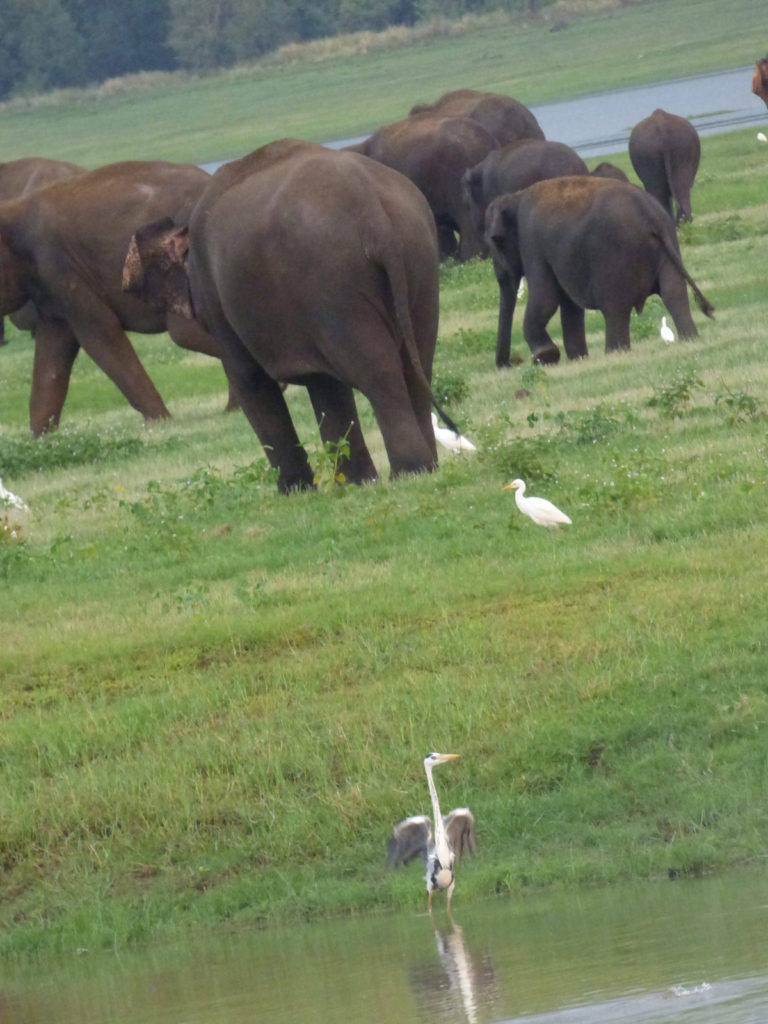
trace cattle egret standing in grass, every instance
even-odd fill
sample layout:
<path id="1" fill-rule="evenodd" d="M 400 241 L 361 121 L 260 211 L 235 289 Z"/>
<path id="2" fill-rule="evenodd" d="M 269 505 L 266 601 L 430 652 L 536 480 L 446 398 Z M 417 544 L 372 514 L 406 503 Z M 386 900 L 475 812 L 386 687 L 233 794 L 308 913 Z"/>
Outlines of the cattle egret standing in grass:
<path id="1" fill-rule="evenodd" d="M 432 832 L 430 819 L 426 816 L 416 816 L 405 819 L 395 826 L 389 842 L 387 862 L 390 867 L 398 867 L 419 855 L 426 866 L 426 883 L 428 895 L 428 911 L 432 913 L 432 896 L 435 891 L 447 890 L 447 908 L 450 913 L 452 895 L 454 887 L 454 866 L 465 852 L 474 853 L 477 848 L 473 813 L 467 808 L 457 808 L 442 817 L 432 774 L 434 766 L 456 759 L 459 755 L 432 752 L 423 760 L 433 809 L 434 823 L 434 837 Z"/>
<path id="2" fill-rule="evenodd" d="M 511 489 L 515 491 L 515 498 L 517 506 L 522 513 L 529 516 L 536 524 L 550 528 L 556 528 L 563 524 L 571 524 L 570 518 L 561 511 L 552 503 L 545 499 L 537 497 L 524 497 L 526 485 L 522 479 L 516 479 L 502 489 L 507 490 Z"/>
<path id="3" fill-rule="evenodd" d="M 667 343 L 671 343 L 675 341 L 675 335 L 671 328 L 667 325 L 666 316 L 663 316 L 660 332 L 660 335 L 663 341 Z"/>
<path id="4" fill-rule="evenodd" d="M 431 416 L 434 434 L 436 441 L 446 448 L 454 452 L 463 451 L 477 451 L 476 447 L 467 439 L 463 436 L 449 429 L 439 427 L 436 415 L 432 412 Z"/>
<path id="5" fill-rule="evenodd" d="M 28 506 L 25 501 L 15 494 L 4 487 L 0 477 L 0 506 L 13 507 L 20 510 L 27 510 Z"/>
<path id="6" fill-rule="evenodd" d="M 757 135 L 757 140 L 764 143 L 768 142 L 768 137 L 762 132 L 758 132 Z"/>

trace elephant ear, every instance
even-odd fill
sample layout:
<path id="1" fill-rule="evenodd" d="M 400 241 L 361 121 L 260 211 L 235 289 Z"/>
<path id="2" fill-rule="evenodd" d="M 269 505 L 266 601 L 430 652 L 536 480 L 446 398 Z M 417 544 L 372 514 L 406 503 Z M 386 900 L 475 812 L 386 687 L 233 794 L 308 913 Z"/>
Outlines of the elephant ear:
<path id="1" fill-rule="evenodd" d="M 19 261 L 4 239 L 0 235 L 0 316 L 15 312 L 28 301 L 26 289 L 22 284 L 19 272 Z"/>
<path id="2" fill-rule="evenodd" d="M 503 253 L 507 247 L 507 243 L 510 239 L 510 232 L 516 240 L 516 203 L 512 203 L 509 196 L 501 196 L 491 202 L 486 211 L 486 238 L 490 246 L 496 251 Z"/>
<path id="3" fill-rule="evenodd" d="M 123 269 L 122 284 L 123 290 L 141 299 L 154 308 L 178 314 L 188 319 L 194 319 L 185 261 L 189 246 L 188 229 L 176 227 L 171 218 L 164 218 L 139 229 L 131 238 Z"/>

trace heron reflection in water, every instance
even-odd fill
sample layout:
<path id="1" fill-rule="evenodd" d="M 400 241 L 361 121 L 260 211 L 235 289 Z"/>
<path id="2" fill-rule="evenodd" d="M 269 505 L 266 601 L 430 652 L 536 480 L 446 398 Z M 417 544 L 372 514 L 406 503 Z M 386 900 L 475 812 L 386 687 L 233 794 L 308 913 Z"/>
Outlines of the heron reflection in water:
<path id="1" fill-rule="evenodd" d="M 497 990 L 493 962 L 487 950 L 480 952 L 471 949 L 460 926 L 452 919 L 444 919 L 440 926 L 432 919 L 437 956 L 437 965 L 430 956 L 430 962 L 411 966 L 410 982 L 427 1019 L 458 1021 L 465 1019 L 470 1024 L 478 1024 L 482 1016 L 487 1019 L 493 1018 L 492 1009 L 497 999 Z"/>

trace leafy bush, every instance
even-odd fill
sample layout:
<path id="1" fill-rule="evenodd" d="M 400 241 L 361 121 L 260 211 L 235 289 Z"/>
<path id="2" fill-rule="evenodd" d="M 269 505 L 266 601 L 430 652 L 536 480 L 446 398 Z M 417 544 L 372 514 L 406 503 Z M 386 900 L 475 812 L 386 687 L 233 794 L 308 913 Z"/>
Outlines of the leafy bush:
<path id="1" fill-rule="evenodd" d="M 742 390 L 734 391 L 724 384 L 725 391 L 717 394 L 715 398 L 715 406 L 725 410 L 727 423 L 733 424 L 761 418 L 763 413 L 756 397 Z"/>
<path id="2" fill-rule="evenodd" d="M 550 465 L 551 449 L 551 440 L 548 436 L 523 437 L 519 435 L 510 438 L 506 437 L 506 428 L 511 422 L 507 419 L 504 423 L 482 427 L 478 433 L 479 458 L 490 463 L 499 473 L 509 479 L 520 477 L 529 482 L 548 482 L 556 479 L 556 474 Z"/>
<path id="3" fill-rule="evenodd" d="M 659 409 L 660 415 L 670 418 L 682 417 L 690 404 L 695 388 L 704 388 L 704 383 L 693 369 L 681 370 L 668 382 L 654 387 L 654 394 L 647 402 L 647 406 Z"/>
<path id="4" fill-rule="evenodd" d="M 560 412 L 552 418 L 559 429 L 558 438 L 567 442 L 581 445 L 592 444 L 605 440 L 619 430 L 634 425 L 637 421 L 637 417 L 629 407 L 621 409 L 601 403 L 583 410 L 569 412 Z"/>
<path id="5" fill-rule="evenodd" d="M 432 383 L 432 391 L 438 402 L 449 406 L 458 404 L 466 398 L 469 392 L 469 386 L 464 376 L 455 372 L 447 371 L 434 375 Z"/>
<path id="6" fill-rule="evenodd" d="M 106 436 L 102 433 L 80 428 L 61 428 L 37 438 L 28 437 L 18 438 L 0 437 L 0 474 L 16 476 L 35 471 L 41 471 L 78 465 L 99 463 L 115 458 L 132 458 L 144 449 L 146 442 L 138 436 Z"/>

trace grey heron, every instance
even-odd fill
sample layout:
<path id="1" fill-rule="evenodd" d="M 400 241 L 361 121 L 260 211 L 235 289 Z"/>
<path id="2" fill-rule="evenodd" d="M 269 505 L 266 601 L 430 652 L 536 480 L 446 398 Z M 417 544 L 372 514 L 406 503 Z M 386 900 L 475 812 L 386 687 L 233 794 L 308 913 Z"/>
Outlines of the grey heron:
<path id="1" fill-rule="evenodd" d="M 455 883 L 454 868 L 464 853 L 474 853 L 477 847 L 474 816 L 468 808 L 456 808 L 444 817 L 441 813 L 432 773 L 433 767 L 457 758 L 458 754 L 443 754 L 432 752 L 423 760 L 433 809 L 434 833 L 429 817 L 423 815 L 406 818 L 395 826 L 389 842 L 387 862 L 390 867 L 398 867 L 420 856 L 426 867 L 425 878 L 428 896 L 428 908 L 431 914 L 432 896 L 435 891 L 447 890 L 447 906 L 449 913 Z"/>

